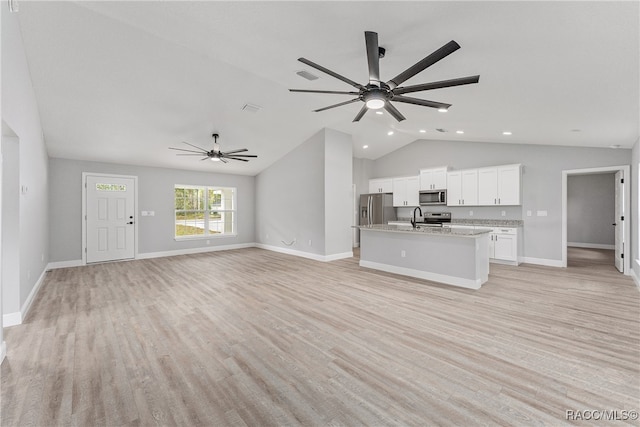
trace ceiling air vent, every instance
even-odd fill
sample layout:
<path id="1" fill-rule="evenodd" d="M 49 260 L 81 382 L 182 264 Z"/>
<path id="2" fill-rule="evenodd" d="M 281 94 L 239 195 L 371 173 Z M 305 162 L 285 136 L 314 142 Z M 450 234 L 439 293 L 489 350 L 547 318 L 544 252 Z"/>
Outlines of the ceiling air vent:
<path id="1" fill-rule="evenodd" d="M 242 107 L 242 111 L 250 112 L 252 113 L 256 113 L 262 109 L 262 107 L 256 105 L 250 104 L 246 104 Z"/>
<path id="2" fill-rule="evenodd" d="M 436 131 L 443 133 L 448 132 L 444 129 L 440 128 L 436 128 Z"/>
<path id="3" fill-rule="evenodd" d="M 316 80 L 320 77 L 317 76 L 312 74 L 307 71 L 302 70 L 295 73 L 301 77 L 311 81 Z"/>

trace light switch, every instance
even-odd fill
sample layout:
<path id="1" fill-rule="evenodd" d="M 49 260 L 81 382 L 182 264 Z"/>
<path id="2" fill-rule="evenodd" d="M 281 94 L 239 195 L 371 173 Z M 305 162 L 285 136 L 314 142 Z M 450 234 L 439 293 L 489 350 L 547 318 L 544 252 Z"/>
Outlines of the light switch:
<path id="1" fill-rule="evenodd" d="M 141 216 L 148 216 L 148 212 L 146 211 L 141 211 Z"/>
<path id="2" fill-rule="evenodd" d="M 155 211 L 148 211 L 148 216 L 155 216 Z"/>
<path id="3" fill-rule="evenodd" d="M 542 217 L 546 217 L 547 215 L 547 211 L 545 210 L 541 210 L 537 211 L 537 216 Z"/>
<path id="4" fill-rule="evenodd" d="M 530 217 L 532 216 L 532 212 L 531 210 L 527 210 L 526 214 L 529 218 Z"/>

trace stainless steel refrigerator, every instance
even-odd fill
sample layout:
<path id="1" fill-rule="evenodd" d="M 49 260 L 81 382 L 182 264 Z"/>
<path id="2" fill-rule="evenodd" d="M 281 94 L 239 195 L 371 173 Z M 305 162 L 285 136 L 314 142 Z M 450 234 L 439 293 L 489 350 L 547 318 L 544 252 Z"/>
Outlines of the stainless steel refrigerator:
<path id="1" fill-rule="evenodd" d="M 385 224 L 389 221 L 396 220 L 396 214 L 395 209 L 393 206 L 393 197 L 391 193 L 376 193 L 372 194 L 364 194 L 360 195 L 359 225 Z"/>

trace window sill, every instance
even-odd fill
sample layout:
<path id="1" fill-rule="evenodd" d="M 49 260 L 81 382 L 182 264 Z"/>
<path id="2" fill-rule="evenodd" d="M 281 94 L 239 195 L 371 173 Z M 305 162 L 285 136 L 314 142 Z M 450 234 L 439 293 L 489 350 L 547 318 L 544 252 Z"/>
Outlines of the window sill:
<path id="1" fill-rule="evenodd" d="M 175 236 L 174 239 L 176 241 L 203 240 L 214 239 L 218 239 L 232 237 L 237 237 L 236 233 L 232 234 L 212 235 L 185 236 Z"/>

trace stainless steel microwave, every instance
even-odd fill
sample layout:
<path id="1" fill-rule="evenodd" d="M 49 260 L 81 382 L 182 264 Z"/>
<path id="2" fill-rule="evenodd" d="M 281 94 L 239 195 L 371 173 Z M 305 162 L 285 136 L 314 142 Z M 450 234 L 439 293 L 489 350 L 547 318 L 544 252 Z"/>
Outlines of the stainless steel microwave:
<path id="1" fill-rule="evenodd" d="M 419 203 L 421 206 L 430 205 L 446 205 L 447 201 L 447 190 L 429 190 L 427 191 L 420 191 L 419 196 Z"/>

